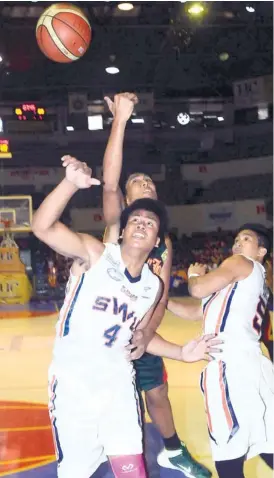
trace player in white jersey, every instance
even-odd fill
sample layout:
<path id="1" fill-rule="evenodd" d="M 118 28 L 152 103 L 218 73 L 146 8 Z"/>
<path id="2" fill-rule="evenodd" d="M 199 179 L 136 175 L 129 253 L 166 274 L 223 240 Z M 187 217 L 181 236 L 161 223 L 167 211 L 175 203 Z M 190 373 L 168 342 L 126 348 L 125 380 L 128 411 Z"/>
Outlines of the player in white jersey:
<path id="1" fill-rule="evenodd" d="M 194 298 L 199 299 L 196 303 L 186 301 L 181 304 L 170 301 L 169 309 L 181 317 L 192 318 L 203 318 L 204 334 L 213 333 L 224 340 L 223 351 L 203 371 L 201 377 L 201 389 L 204 395 L 206 413 L 213 457 L 220 478 L 244 478 L 244 460 L 260 454 L 266 463 L 273 468 L 274 437 L 273 421 L 274 417 L 274 398 L 273 367 L 271 361 L 263 355 L 259 344 L 263 316 L 267 302 L 268 294 L 265 282 L 265 271 L 262 264 L 271 245 L 265 228 L 255 224 L 247 224 L 240 229 L 234 243 L 232 257 L 224 261 L 219 268 L 206 274 L 206 266 L 199 264 L 192 265 L 189 269 L 189 292 Z"/>
<path id="2" fill-rule="evenodd" d="M 58 478 L 89 478 L 108 456 L 115 476 L 119 478 L 127 474 L 132 478 L 145 478 L 146 474 L 142 454 L 142 431 L 138 397 L 136 392 L 133 368 L 127 348 L 134 330 L 147 328 L 162 291 L 159 279 L 150 270 L 146 262 L 151 250 L 164 240 L 166 229 L 165 209 L 159 202 L 147 198 L 134 203 L 123 212 L 121 219 L 123 233 L 121 245 L 103 244 L 92 236 L 74 233 L 58 221 L 69 200 L 79 188 L 86 188 L 99 182 L 91 177 L 91 171 L 85 164 L 66 156 L 62 161 L 66 169 L 66 177 L 49 195 L 35 213 L 32 226 L 34 234 L 56 251 L 74 259 L 65 299 L 56 329 L 56 338 L 52 363 L 49 372 L 49 408 L 58 463 Z M 205 358 L 216 342 L 211 335 L 192 342 L 183 347 L 166 342 L 158 336 L 154 337 L 147 348 L 150 352 L 179 360 L 194 361 Z"/>

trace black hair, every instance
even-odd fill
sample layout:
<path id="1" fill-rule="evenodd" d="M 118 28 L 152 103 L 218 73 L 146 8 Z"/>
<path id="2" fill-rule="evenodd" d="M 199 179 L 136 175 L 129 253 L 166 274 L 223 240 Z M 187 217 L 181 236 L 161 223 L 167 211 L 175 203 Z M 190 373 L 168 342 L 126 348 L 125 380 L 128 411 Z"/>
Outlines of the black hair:
<path id="1" fill-rule="evenodd" d="M 239 233 L 244 230 L 249 230 L 253 231 L 256 235 L 258 239 L 258 243 L 259 247 L 264 247 L 267 251 L 267 255 L 271 252 L 272 244 L 271 236 L 269 230 L 264 226 L 260 224 L 256 223 L 247 223 L 240 227 L 240 229 L 238 230 L 238 234 Z"/>
<path id="2" fill-rule="evenodd" d="M 160 239 L 160 243 L 165 242 L 165 237 L 168 231 L 168 219 L 167 212 L 165 206 L 161 201 L 148 198 L 142 198 L 133 202 L 131 205 L 124 209 L 121 215 L 120 225 L 121 231 L 126 227 L 129 217 L 134 211 L 139 210 L 144 210 L 152 212 L 158 217 L 159 221 L 159 229 L 158 236 Z"/>

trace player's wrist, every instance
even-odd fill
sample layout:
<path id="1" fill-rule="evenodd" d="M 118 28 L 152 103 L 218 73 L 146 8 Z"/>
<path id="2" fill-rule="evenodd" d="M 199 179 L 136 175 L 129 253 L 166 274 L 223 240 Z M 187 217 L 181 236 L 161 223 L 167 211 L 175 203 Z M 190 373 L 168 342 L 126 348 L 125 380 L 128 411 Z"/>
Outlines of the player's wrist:
<path id="1" fill-rule="evenodd" d="M 114 118 L 113 123 L 113 127 L 116 127 L 125 128 L 127 123 L 128 119 L 121 117 L 118 115 L 117 114 Z"/>
<path id="2" fill-rule="evenodd" d="M 200 274 L 196 273 L 188 273 L 188 279 L 190 279 L 196 277 L 200 277 Z"/>
<path id="3" fill-rule="evenodd" d="M 75 183 L 71 181 L 66 177 L 65 177 L 61 183 L 66 190 L 71 194 L 75 194 L 79 189 L 79 188 Z"/>

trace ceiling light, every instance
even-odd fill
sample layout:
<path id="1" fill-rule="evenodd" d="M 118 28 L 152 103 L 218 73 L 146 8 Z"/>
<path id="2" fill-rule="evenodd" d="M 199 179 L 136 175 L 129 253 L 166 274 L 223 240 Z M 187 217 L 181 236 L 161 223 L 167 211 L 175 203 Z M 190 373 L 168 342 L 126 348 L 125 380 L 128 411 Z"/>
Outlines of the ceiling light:
<path id="1" fill-rule="evenodd" d="M 124 11 L 129 11 L 133 9 L 134 7 L 132 3 L 124 2 L 126 3 L 121 3 L 118 5 L 118 9 Z"/>
<path id="2" fill-rule="evenodd" d="M 252 13 L 256 12 L 255 11 L 255 8 L 252 6 L 251 5 L 247 5 L 246 8 L 247 12 Z"/>
<path id="3" fill-rule="evenodd" d="M 218 118 L 217 116 L 218 121 L 220 122 L 224 121 L 224 117 L 223 116 L 219 116 Z"/>
<path id="4" fill-rule="evenodd" d="M 133 118 L 131 119 L 132 123 L 137 124 L 143 124 L 145 122 L 144 119 L 145 118 Z"/>
<path id="5" fill-rule="evenodd" d="M 2 134 L 4 130 L 3 125 L 3 121 L 1 117 L 0 120 L 0 131 Z"/>
<path id="6" fill-rule="evenodd" d="M 103 128 L 103 119 L 102 115 L 91 115 L 93 116 L 88 116 L 88 129 L 91 130 L 102 130 Z"/>
<path id="7" fill-rule="evenodd" d="M 74 127 L 72 126 L 66 126 L 66 130 L 69 131 L 74 131 Z"/>
<path id="8" fill-rule="evenodd" d="M 177 120 L 179 124 L 183 125 L 187 125 L 190 121 L 190 116 L 186 113 L 179 113 L 177 117 Z"/>
<path id="9" fill-rule="evenodd" d="M 4 61 L 3 60 L 3 58 L 0 54 L 0 62 Z"/>
<path id="10" fill-rule="evenodd" d="M 227 52 L 223 52 L 219 55 L 219 59 L 222 61 L 227 61 L 229 58 L 229 54 Z"/>
<path id="11" fill-rule="evenodd" d="M 192 5 L 188 8 L 188 13 L 194 16 L 197 16 L 204 12 L 204 8 L 200 3 L 196 3 Z"/>
<path id="12" fill-rule="evenodd" d="M 110 67 L 106 67 L 105 71 L 109 74 L 115 75 L 113 74 L 118 74 L 120 70 L 119 69 L 118 67 L 114 66 L 108 66 Z"/>

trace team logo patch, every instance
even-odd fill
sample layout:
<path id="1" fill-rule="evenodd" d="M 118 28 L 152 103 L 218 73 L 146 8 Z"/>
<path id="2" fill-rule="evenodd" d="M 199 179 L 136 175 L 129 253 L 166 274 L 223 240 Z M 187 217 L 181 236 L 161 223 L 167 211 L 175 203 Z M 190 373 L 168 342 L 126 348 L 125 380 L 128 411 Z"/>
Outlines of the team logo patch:
<path id="1" fill-rule="evenodd" d="M 117 267 L 118 267 L 120 263 L 119 261 L 115 261 L 111 254 L 109 252 L 106 256 L 106 259 L 112 266 Z"/>
<path id="2" fill-rule="evenodd" d="M 137 466 L 136 468 L 133 464 L 128 464 L 130 465 L 123 465 L 122 468 L 122 472 L 125 473 L 132 473 L 132 472 L 137 470 Z"/>
<path id="3" fill-rule="evenodd" d="M 115 280 L 116 281 L 122 281 L 124 277 L 123 274 L 116 269 L 115 268 L 111 268 L 106 270 L 111 279 Z"/>

